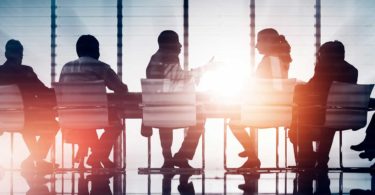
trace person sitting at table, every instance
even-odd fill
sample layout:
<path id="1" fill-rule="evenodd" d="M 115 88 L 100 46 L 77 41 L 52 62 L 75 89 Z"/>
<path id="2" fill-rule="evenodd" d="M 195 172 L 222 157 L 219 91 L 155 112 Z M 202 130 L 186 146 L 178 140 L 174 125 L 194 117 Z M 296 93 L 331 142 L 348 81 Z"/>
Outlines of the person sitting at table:
<path id="1" fill-rule="evenodd" d="M 313 77 L 304 85 L 297 86 L 295 92 L 295 100 L 298 105 L 325 105 L 330 87 L 333 81 L 336 81 L 356 84 L 358 77 L 358 70 L 352 65 L 345 61 L 345 49 L 343 44 L 339 41 L 330 41 L 323 44 L 319 49 Z M 316 168 L 323 171 L 328 170 L 329 153 L 333 140 L 336 129 L 316 128 L 307 127 L 300 123 L 299 132 L 299 151 L 297 155 L 295 153 L 297 166 L 301 168 Z M 292 128 L 289 132 L 289 137 L 295 148 L 297 148 L 297 133 L 296 126 L 292 124 Z M 324 115 L 324 112 L 318 112 L 310 114 L 310 118 L 314 118 L 318 119 Z M 312 143 L 315 139 L 318 143 L 317 152 L 313 151 Z M 309 113 L 301 113 L 305 115 Z"/>
<path id="2" fill-rule="evenodd" d="M 59 165 L 44 160 L 47 156 L 50 149 L 54 141 L 55 136 L 59 129 L 58 123 L 55 119 L 56 114 L 54 113 L 52 108 L 56 103 L 54 96 L 53 90 L 47 87 L 41 82 L 31 66 L 22 65 L 23 55 L 23 47 L 19 40 L 10 39 L 6 44 L 5 51 L 6 62 L 0 67 L 0 85 L 7 85 L 16 84 L 19 88 L 23 99 L 25 115 L 25 125 L 24 129 L 21 133 L 24 140 L 30 153 L 30 154 L 21 164 L 22 169 L 32 170 L 35 168 L 38 170 L 49 170 Z M 34 109 L 31 107 L 36 107 L 39 109 Z"/>
<path id="3" fill-rule="evenodd" d="M 155 54 L 151 58 L 146 70 L 146 77 L 150 79 L 163 79 L 180 80 L 189 79 L 192 77 L 198 78 L 208 66 L 205 66 L 188 71 L 182 70 L 178 56 L 181 50 L 181 44 L 177 33 L 171 30 L 164 30 L 158 37 L 158 42 L 159 48 Z M 198 120 L 196 126 L 189 128 L 182 144 L 178 152 L 173 157 L 172 154 L 171 149 L 173 138 L 173 129 L 169 128 L 160 128 L 159 133 L 164 161 L 162 168 L 172 168 L 175 166 L 182 168 L 193 168 L 188 164 L 188 159 L 192 159 L 194 155 L 201 135 L 204 128 L 204 121 Z"/>
<path id="4" fill-rule="evenodd" d="M 108 64 L 105 63 L 98 60 L 100 55 L 99 48 L 99 42 L 93 35 L 81 35 L 77 41 L 76 46 L 76 51 L 79 58 L 65 64 L 62 69 L 59 82 L 66 82 L 98 80 L 103 80 L 108 88 L 118 95 L 123 95 L 129 92 L 127 85 L 123 83 L 117 75 Z M 91 147 L 92 152 L 86 163 L 94 168 L 101 168 L 102 164 L 106 168 L 114 168 L 115 165 L 109 158 L 110 153 L 122 129 L 121 119 L 115 110 L 111 109 L 109 111 L 109 120 L 114 123 L 111 127 L 105 128 L 105 130 L 98 141 L 92 140 Z M 79 78 L 69 76 L 76 73 L 80 73 L 81 77 Z M 81 135 L 86 137 L 85 133 L 91 133 L 88 131 L 84 131 Z M 96 134 L 95 130 L 91 131 Z M 89 136 L 93 138 L 95 136 Z"/>
<path id="5" fill-rule="evenodd" d="M 288 74 L 289 66 L 292 60 L 290 53 L 291 48 L 284 36 L 279 34 L 276 30 L 271 28 L 261 30 L 258 34 L 256 48 L 258 49 L 259 53 L 264 55 L 261 61 L 256 70 L 255 74 L 257 78 L 268 79 L 276 78 L 281 79 L 288 79 Z M 231 121 L 230 127 L 234 135 L 241 144 L 244 150 L 244 151 L 238 154 L 241 157 L 247 158 L 247 160 L 240 168 L 260 168 L 261 163 L 255 152 L 254 148 L 254 144 L 250 136 L 246 131 L 244 126 Z"/>

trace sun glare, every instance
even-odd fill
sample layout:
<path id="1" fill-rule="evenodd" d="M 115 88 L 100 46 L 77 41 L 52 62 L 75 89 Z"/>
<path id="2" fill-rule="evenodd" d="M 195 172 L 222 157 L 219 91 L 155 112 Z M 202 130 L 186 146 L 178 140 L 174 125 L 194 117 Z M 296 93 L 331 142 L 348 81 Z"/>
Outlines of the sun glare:
<path id="1" fill-rule="evenodd" d="M 202 77 L 198 86 L 198 91 L 208 92 L 212 95 L 214 100 L 217 100 L 229 103 L 235 99 L 239 98 L 246 77 L 248 72 L 244 71 L 244 70 L 237 67 L 233 68 L 228 66 L 222 62 L 214 62 L 219 64 L 219 67 L 213 71 L 208 72 L 204 75 Z"/>

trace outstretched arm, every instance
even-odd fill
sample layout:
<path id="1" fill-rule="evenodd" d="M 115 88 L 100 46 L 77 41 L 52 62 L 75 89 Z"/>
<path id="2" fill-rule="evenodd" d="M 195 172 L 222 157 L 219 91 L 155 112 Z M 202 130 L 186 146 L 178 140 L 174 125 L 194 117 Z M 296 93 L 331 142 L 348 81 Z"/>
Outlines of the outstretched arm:
<path id="1" fill-rule="evenodd" d="M 106 84 L 108 88 L 112 90 L 116 93 L 120 93 L 123 94 L 128 92 L 128 88 L 126 84 L 124 84 L 113 70 L 109 68 L 108 70 L 107 68 L 106 74 L 104 79 Z"/>
<path id="2" fill-rule="evenodd" d="M 198 81 L 199 81 L 201 76 L 207 71 L 212 70 L 217 68 L 217 65 L 213 62 L 214 60 L 214 55 L 209 61 L 209 62 L 204 65 L 201 66 L 196 68 L 192 68 L 190 71 L 190 74 L 192 78 L 193 76 L 195 80 Z"/>

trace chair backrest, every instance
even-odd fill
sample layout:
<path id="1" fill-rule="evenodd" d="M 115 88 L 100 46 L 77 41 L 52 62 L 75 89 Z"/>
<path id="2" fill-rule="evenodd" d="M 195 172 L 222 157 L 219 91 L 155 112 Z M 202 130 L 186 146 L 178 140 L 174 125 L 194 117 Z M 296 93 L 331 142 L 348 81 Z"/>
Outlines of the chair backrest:
<path id="1" fill-rule="evenodd" d="M 106 127 L 109 125 L 108 112 L 108 103 L 106 91 L 106 87 L 104 81 L 101 80 L 97 81 L 87 81 L 60 83 L 52 83 L 55 90 L 56 97 L 59 122 L 62 129 L 97 129 Z"/>
<path id="2" fill-rule="evenodd" d="M 247 126 L 262 128 L 278 127 L 282 126 L 287 127 L 291 126 L 292 118 L 293 99 L 294 89 L 296 85 L 296 79 L 258 79 L 251 81 L 245 89 L 243 103 L 241 107 L 241 124 Z"/>
<path id="3" fill-rule="evenodd" d="M 371 92 L 374 86 L 373 84 L 365 85 L 353 84 L 338 82 L 333 82 L 330 88 L 327 99 L 327 107 L 325 115 L 325 120 L 324 127 L 331 128 L 337 130 L 358 129 L 364 127 L 367 123 L 367 113 Z"/>
<path id="4" fill-rule="evenodd" d="M 17 131 L 21 131 L 24 129 L 25 121 L 24 105 L 21 93 L 17 85 L 13 84 L 14 85 L 4 85 L 0 86 L 0 130 L 3 131 L 10 131 L 8 132 Z"/>
<path id="5" fill-rule="evenodd" d="M 74 72 L 70 73 L 65 73 L 60 75 L 60 82 L 65 82 L 63 83 L 70 82 L 74 82 L 89 81 L 93 81 L 100 80 L 96 75 L 88 73 L 81 73 Z"/>
<path id="6" fill-rule="evenodd" d="M 195 85 L 193 80 L 182 80 L 174 81 L 167 79 L 141 79 L 143 112 L 143 125 L 148 126 L 162 128 L 174 128 L 192 126 L 196 125 L 196 102 Z"/>

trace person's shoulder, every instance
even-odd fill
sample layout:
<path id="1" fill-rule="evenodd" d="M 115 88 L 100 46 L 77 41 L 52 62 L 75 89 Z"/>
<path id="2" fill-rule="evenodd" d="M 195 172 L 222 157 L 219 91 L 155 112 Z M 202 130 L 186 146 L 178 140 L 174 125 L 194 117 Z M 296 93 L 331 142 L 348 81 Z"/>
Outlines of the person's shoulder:
<path id="1" fill-rule="evenodd" d="M 3 75 L 1 74 L 6 74 L 7 70 L 7 69 L 4 65 L 0 65 L 0 74 Z"/>
<path id="2" fill-rule="evenodd" d="M 100 72 L 103 72 L 108 74 L 110 72 L 114 72 L 114 71 L 109 64 L 106 63 L 102 61 L 98 60 L 94 60 L 90 62 L 90 64 L 91 68 L 96 70 Z"/>
<path id="3" fill-rule="evenodd" d="M 162 54 L 159 52 L 154 53 L 151 57 L 149 62 L 149 66 L 159 65 L 162 64 Z"/>
<path id="4" fill-rule="evenodd" d="M 31 66 L 27 65 L 21 65 L 21 69 L 22 69 L 29 72 L 34 72 L 33 68 Z"/>
<path id="5" fill-rule="evenodd" d="M 76 60 L 72 60 L 67 62 L 63 65 L 63 67 L 67 66 L 71 66 L 75 64 L 77 64 L 78 59 L 74 59 Z"/>
<path id="6" fill-rule="evenodd" d="M 93 66 L 98 66 L 103 68 L 107 70 L 110 69 L 112 69 L 110 65 L 102 61 L 98 60 L 97 61 L 92 63 Z"/>
<path id="7" fill-rule="evenodd" d="M 110 67 L 110 65 L 102 61 L 98 60 L 97 59 L 97 64 L 107 67 Z"/>
<path id="8" fill-rule="evenodd" d="M 345 62 L 345 66 L 346 66 L 348 70 L 355 72 L 358 72 L 358 69 L 353 65 L 345 61 L 343 62 Z"/>
<path id="9" fill-rule="evenodd" d="M 111 66 L 110 65 L 104 62 L 97 59 L 96 59 L 89 57 L 82 57 L 78 59 L 80 64 L 86 64 L 92 66 L 96 66 L 103 67 L 107 68 Z"/>
<path id="10" fill-rule="evenodd" d="M 157 52 L 153 54 L 150 59 L 152 60 L 150 61 L 155 60 L 161 58 L 162 54 L 163 53 Z"/>

